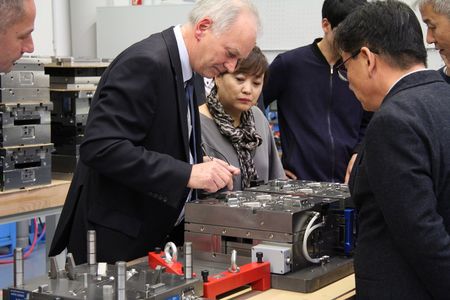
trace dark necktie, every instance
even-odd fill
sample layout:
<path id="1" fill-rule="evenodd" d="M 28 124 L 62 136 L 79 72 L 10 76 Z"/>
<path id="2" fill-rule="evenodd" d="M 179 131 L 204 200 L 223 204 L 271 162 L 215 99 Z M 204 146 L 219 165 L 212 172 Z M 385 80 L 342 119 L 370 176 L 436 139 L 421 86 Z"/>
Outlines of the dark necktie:
<path id="1" fill-rule="evenodd" d="M 195 130 L 195 110 L 193 98 L 194 85 L 193 84 L 194 77 L 191 78 L 191 79 L 186 82 L 185 91 L 185 97 L 190 116 L 191 128 L 192 129 L 190 133 L 189 134 L 189 139 L 190 151 L 194 161 L 194 163 L 197 163 L 196 147 Z"/>

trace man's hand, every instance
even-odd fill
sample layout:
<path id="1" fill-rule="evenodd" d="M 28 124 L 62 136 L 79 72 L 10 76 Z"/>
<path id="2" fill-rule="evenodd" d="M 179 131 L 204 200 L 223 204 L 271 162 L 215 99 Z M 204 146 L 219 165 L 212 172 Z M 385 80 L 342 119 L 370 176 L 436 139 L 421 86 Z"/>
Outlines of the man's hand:
<path id="1" fill-rule="evenodd" d="M 347 167 L 345 178 L 344 184 L 348 184 L 350 176 L 352 169 L 357 157 L 357 153 L 356 153 L 352 155 Z"/>
<path id="2" fill-rule="evenodd" d="M 229 165 L 225 162 L 219 159 L 214 158 L 212 161 L 208 161 L 203 163 L 193 165 L 190 178 L 189 177 L 188 186 L 189 188 L 202 189 L 210 193 L 216 192 L 226 186 L 229 190 L 233 190 L 233 176 L 240 174 L 240 169 L 233 166 Z"/>

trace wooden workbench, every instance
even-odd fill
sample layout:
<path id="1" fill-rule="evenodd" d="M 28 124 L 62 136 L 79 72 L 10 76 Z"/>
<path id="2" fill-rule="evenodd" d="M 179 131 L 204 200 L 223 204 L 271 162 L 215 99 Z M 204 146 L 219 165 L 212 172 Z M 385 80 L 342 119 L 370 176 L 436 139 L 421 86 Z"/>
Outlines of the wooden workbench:
<path id="1" fill-rule="evenodd" d="M 44 216 L 53 214 L 59 210 L 60 211 L 64 203 L 70 183 L 70 179 L 55 179 L 48 185 L 38 186 L 21 189 L 0 192 L 0 224 L 5 223 L 19 221 L 39 216 Z"/>
<path id="2" fill-rule="evenodd" d="M 233 299 L 246 300 L 271 300 L 275 299 L 292 300 L 336 300 L 351 299 L 355 294 L 355 281 L 354 274 L 352 274 L 342 279 L 311 293 L 302 293 L 273 289 L 262 292 L 258 291 L 253 291 L 235 298 Z"/>

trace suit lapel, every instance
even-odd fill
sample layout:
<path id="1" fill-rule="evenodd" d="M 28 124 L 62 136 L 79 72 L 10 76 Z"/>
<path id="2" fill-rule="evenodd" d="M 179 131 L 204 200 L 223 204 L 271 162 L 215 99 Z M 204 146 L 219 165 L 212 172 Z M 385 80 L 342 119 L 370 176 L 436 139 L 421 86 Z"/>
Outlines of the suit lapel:
<path id="1" fill-rule="evenodd" d="M 178 48 L 175 36 L 173 31 L 173 27 L 170 27 L 162 32 L 162 36 L 166 44 L 170 59 L 171 66 L 174 77 L 176 84 L 176 89 L 178 109 L 178 115 L 180 127 L 180 130 L 182 134 L 186 159 L 187 162 L 189 162 L 189 143 L 187 123 L 187 107 L 185 99 L 184 84 L 183 80 L 181 64 L 179 56 Z"/>

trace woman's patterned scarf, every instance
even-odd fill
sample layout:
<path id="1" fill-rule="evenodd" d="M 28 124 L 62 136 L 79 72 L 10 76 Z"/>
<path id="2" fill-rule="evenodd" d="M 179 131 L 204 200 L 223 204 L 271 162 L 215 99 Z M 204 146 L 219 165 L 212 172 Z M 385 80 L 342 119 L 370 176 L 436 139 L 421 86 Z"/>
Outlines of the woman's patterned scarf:
<path id="1" fill-rule="evenodd" d="M 258 146 L 262 144 L 262 139 L 255 129 L 255 123 L 253 114 L 251 110 L 242 113 L 241 118 L 241 123 L 237 128 L 233 126 L 233 118 L 225 112 L 222 105 L 217 97 L 217 88 L 214 87 L 206 100 L 207 106 L 221 134 L 225 136 L 231 143 L 237 153 L 241 170 L 242 188 L 250 187 L 250 181 L 253 179 L 257 179 L 257 172 L 256 172 L 252 155 Z"/>

